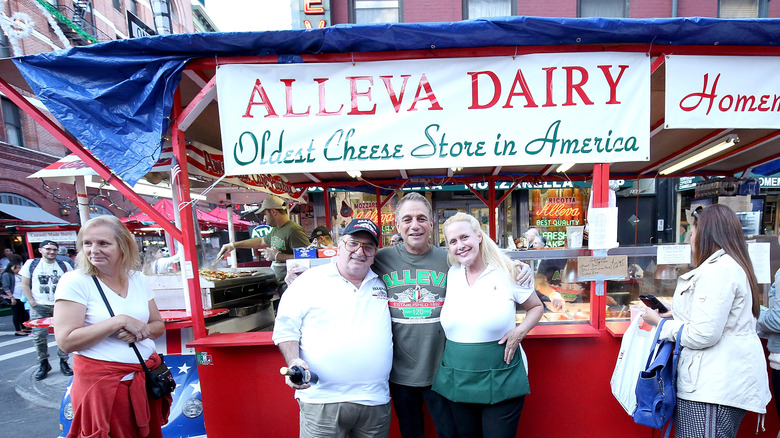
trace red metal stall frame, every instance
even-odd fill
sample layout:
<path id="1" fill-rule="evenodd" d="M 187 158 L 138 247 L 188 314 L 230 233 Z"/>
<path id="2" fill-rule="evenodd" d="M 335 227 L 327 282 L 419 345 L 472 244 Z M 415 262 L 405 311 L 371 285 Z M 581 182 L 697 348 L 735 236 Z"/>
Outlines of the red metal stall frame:
<path id="1" fill-rule="evenodd" d="M 197 269 L 197 259 L 192 218 L 192 207 L 190 203 L 187 165 L 182 166 L 181 180 L 185 183 L 180 186 L 180 190 L 183 194 L 181 207 L 182 215 L 182 230 L 179 229 L 158 212 L 110 169 L 101 162 L 87 149 L 76 141 L 54 122 L 33 105 L 4 80 L 0 77 L 0 90 L 21 109 L 93 169 L 108 183 L 113 185 L 121 193 L 129 199 L 175 239 L 183 244 L 185 255 L 184 269 L 186 270 L 187 284 L 190 294 L 190 301 L 198 310 L 193 321 L 193 331 L 196 339 L 206 335 L 204 319 L 201 311 L 202 307 L 199 278 L 195 273 Z M 180 163 L 187 163 L 185 146 L 183 140 L 183 133 L 177 129 L 173 129 L 174 154 Z M 177 126 L 177 121 L 175 117 L 173 127 Z"/>
<path id="2" fill-rule="evenodd" d="M 270 336 L 263 333 L 220 334 L 206 336 L 201 307 L 198 276 L 194 274 L 197 267 L 191 206 L 186 201 L 189 197 L 189 182 L 184 172 L 179 190 L 183 192 L 182 231 L 161 218 L 157 218 L 154 210 L 109 169 L 91 155 L 89 151 L 71 138 L 54 123 L 30 104 L 6 82 L 0 79 L 0 90 L 73 152 L 77 154 L 104 178 L 108 180 L 184 245 L 188 272 L 188 287 L 194 312 L 193 320 L 195 341 L 190 344 L 207 350 L 214 347 L 231 346 L 236 347 L 235 356 L 243 358 L 248 357 L 277 358 L 279 353 L 266 348 L 259 352 L 253 351 L 260 345 L 271 346 Z M 395 60 L 405 59 L 480 56 L 508 56 L 533 53 L 554 53 L 608 51 L 644 52 L 654 56 L 665 54 L 649 45 L 600 45 L 562 46 L 495 47 L 468 49 L 443 49 L 373 53 L 302 55 L 304 62 L 333 62 Z M 592 334 L 580 334 L 572 336 L 594 336 L 595 344 L 581 345 L 564 342 L 568 349 L 565 355 L 558 349 L 542 345 L 530 338 L 531 348 L 543 351 L 573 367 L 572 357 L 581 358 L 589 370 L 603 368 L 603 363 L 590 355 L 587 348 L 613 342 L 598 334 L 604 331 L 599 330 Z M 173 110 L 171 127 L 175 154 L 180 163 L 187 163 L 183 131 L 179 129 L 185 116 L 194 119 L 200 111 L 202 101 L 209 92 L 203 91 L 182 111 Z M 779 52 L 779 48 L 767 47 L 674 46 L 673 54 L 738 55 L 768 55 Z M 274 57 L 204 58 L 191 61 L 187 70 L 214 69 L 217 64 L 240 63 L 276 64 L 278 59 Z M 593 185 L 594 206 L 605 206 L 608 199 L 609 163 L 594 164 Z M 251 395 L 265 403 L 272 394 L 278 382 L 278 374 L 272 383 L 272 375 L 263 369 L 257 379 L 267 379 L 269 389 Z M 465 183 L 489 180 L 493 183 L 498 179 L 522 180 L 524 178 L 505 178 L 494 175 L 488 178 L 480 177 L 467 178 L 459 177 L 448 178 L 454 182 Z M 490 184 L 487 206 L 492 210 L 496 208 L 495 185 Z M 537 331 L 536 339 L 562 336 L 548 328 Z M 597 312 L 590 317 L 602 329 L 604 312 L 597 307 Z M 593 394 L 580 394 L 585 399 L 603 395 L 600 390 Z M 241 410 L 241 406 L 232 403 L 224 411 Z M 631 423 L 615 417 L 614 422 L 623 426 Z M 326 195 L 330 184 L 315 183 L 307 185 L 324 185 Z M 338 186 L 358 185 L 362 182 L 342 183 Z M 246 369 L 234 369 L 243 376 Z M 653 64 L 656 69 L 662 63 L 657 60 Z M 226 416 L 218 419 L 223 422 L 229 420 Z M 603 308 L 603 296 L 598 304 Z M 663 51 L 669 51 L 669 46 L 664 46 Z M 204 366 L 202 379 L 206 378 Z M 384 182 L 371 181 L 377 185 Z M 391 183 L 399 184 L 397 179 Z"/>

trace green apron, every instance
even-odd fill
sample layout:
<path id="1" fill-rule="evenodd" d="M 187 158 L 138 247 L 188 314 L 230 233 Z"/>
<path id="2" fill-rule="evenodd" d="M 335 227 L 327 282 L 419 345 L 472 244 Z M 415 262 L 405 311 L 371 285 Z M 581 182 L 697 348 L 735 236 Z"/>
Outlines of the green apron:
<path id="1" fill-rule="evenodd" d="M 478 343 L 459 343 L 447 340 L 440 365 L 432 389 L 451 401 L 458 402 L 484 404 L 493 404 L 510 399 L 519 397 L 530 393 L 529 382 L 519 348 L 509 366 L 503 361 L 505 345 L 499 345 L 497 341 Z"/>

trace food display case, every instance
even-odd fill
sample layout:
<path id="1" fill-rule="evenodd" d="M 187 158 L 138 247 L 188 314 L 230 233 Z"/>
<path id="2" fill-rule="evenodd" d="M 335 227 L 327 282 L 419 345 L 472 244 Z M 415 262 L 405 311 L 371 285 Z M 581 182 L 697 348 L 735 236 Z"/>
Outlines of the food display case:
<path id="1" fill-rule="evenodd" d="M 630 316 L 630 305 L 641 304 L 639 295 L 653 294 L 662 302 L 667 304 L 671 303 L 679 276 L 692 269 L 691 264 L 659 264 L 657 255 L 660 245 L 648 245 L 646 246 L 624 247 L 614 248 L 609 251 L 609 255 L 626 255 L 628 263 L 628 276 L 623 280 L 607 280 L 606 285 L 607 302 L 606 317 L 607 321 L 629 320 Z"/>
<path id="2" fill-rule="evenodd" d="M 592 325 L 592 314 L 590 301 L 591 289 L 591 281 L 577 281 L 577 257 L 590 256 L 590 251 L 586 249 L 543 249 L 541 250 L 521 250 L 509 251 L 508 255 L 512 258 L 521 260 L 530 265 L 535 274 L 534 282 L 535 290 L 544 305 L 544 313 L 538 325 L 579 324 Z M 550 298 L 555 293 L 559 293 L 566 302 L 562 309 L 556 309 Z M 525 312 L 519 304 L 516 319 L 519 323 L 525 318 Z"/>
<path id="3" fill-rule="evenodd" d="M 608 256 L 626 256 L 628 265 L 627 276 L 623 279 L 605 280 L 605 305 L 603 309 L 595 309 L 591 302 L 595 288 L 595 282 L 578 280 L 578 257 L 591 256 L 591 251 L 584 249 L 553 249 L 508 251 L 510 258 L 522 260 L 530 265 L 535 274 L 534 287 L 544 306 L 544 313 L 538 326 L 582 324 L 598 327 L 596 312 L 603 312 L 607 321 L 628 321 L 630 317 L 630 308 L 632 304 L 640 304 L 639 295 L 646 294 L 653 294 L 663 302 L 671 302 L 678 276 L 692 269 L 689 264 L 657 265 L 658 244 L 633 247 L 618 247 L 608 251 Z M 555 292 L 559 293 L 565 302 L 560 310 L 553 305 L 551 297 Z M 517 322 L 522 321 L 526 312 L 518 305 Z"/>

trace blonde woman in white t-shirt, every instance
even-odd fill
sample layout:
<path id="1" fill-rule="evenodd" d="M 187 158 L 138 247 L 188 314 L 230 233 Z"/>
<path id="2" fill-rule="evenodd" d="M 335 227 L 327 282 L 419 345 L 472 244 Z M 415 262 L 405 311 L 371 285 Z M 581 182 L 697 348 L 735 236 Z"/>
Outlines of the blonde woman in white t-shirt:
<path id="1" fill-rule="evenodd" d="M 543 307 L 531 284 L 520 286 L 514 282 L 517 274 L 515 265 L 482 230 L 475 217 L 458 212 L 444 223 L 444 231 L 452 266 L 448 272 L 446 297 L 441 313 L 441 323 L 447 339 L 440 367 L 432 388 L 450 401 L 458 436 L 482 436 L 494 438 L 515 437 L 525 395 L 530 392 L 527 375 L 527 360 L 520 344 L 522 340 L 541 318 Z M 521 304 L 526 311 L 526 318 L 517 326 L 515 322 L 515 303 Z"/>
<path id="2" fill-rule="evenodd" d="M 117 218 L 112 216 L 100 216 L 90 220 L 83 225 L 77 237 L 77 270 L 69 272 L 60 279 L 55 294 L 54 316 L 55 338 L 61 349 L 67 352 L 75 352 L 73 364 L 74 376 L 71 393 L 74 415 L 68 437 L 93 436 L 116 436 L 120 434 L 127 437 L 162 437 L 161 427 L 167 420 L 171 398 L 150 399 L 145 388 L 145 375 L 137 357 L 128 344 L 134 343 L 149 369 L 155 369 L 162 364 L 153 340 L 161 336 L 165 330 L 163 322 L 144 274 L 138 271 L 140 267 L 139 252 L 133 236 Z M 109 312 L 98 288 L 103 290 L 114 316 Z M 149 412 L 142 425 L 135 412 Z"/>

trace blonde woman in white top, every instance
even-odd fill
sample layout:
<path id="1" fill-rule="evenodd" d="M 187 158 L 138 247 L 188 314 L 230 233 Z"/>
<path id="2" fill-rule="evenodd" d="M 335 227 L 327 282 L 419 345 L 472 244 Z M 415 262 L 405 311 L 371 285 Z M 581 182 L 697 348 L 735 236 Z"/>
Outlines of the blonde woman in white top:
<path id="1" fill-rule="evenodd" d="M 527 375 L 527 361 L 520 343 L 542 316 L 543 306 L 530 283 L 519 287 L 515 282 L 517 274 L 515 265 L 482 230 L 477 220 L 472 216 L 459 212 L 444 223 L 444 230 L 449 250 L 449 259 L 452 264 L 447 277 L 447 294 L 441 313 L 441 323 L 447 339 L 441 363 L 433 388 L 450 401 L 458 436 L 502 438 L 515 436 L 525 396 L 530 392 Z M 522 324 L 515 325 L 515 303 L 520 303 L 527 312 Z"/>

